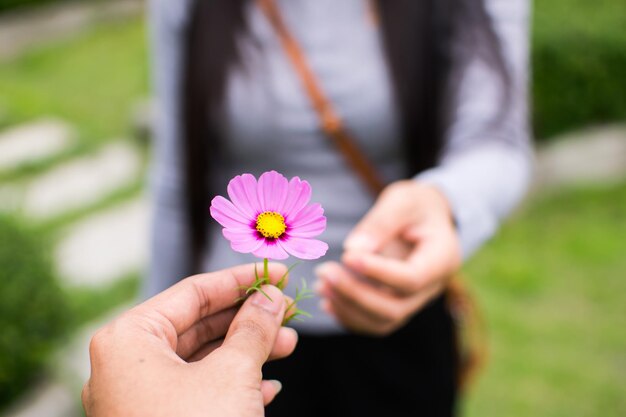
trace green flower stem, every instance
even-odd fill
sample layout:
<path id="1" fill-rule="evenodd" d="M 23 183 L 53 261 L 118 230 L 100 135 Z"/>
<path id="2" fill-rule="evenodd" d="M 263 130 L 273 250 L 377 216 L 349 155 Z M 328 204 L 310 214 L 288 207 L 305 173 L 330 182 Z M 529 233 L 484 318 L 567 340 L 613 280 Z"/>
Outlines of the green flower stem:
<path id="1" fill-rule="evenodd" d="M 285 309 L 285 316 L 283 320 L 283 326 L 293 320 L 302 321 L 302 316 L 307 317 L 311 317 L 310 313 L 297 308 L 297 303 L 302 300 L 313 297 L 315 293 L 306 287 L 306 282 L 303 278 L 301 288 L 296 287 L 295 297 L 292 302 L 288 303 Z M 271 301 L 271 297 L 263 291 L 262 286 L 270 283 L 269 276 L 268 258 L 263 258 L 263 275 L 259 276 L 257 265 L 255 263 L 255 281 L 249 287 L 245 286 L 239 288 L 244 291 L 244 295 L 235 300 L 239 302 L 244 300 L 253 293 L 257 291 L 261 293 Z M 277 287 L 283 290 L 285 286 L 286 278 L 289 273 L 297 263 L 289 268 L 277 284 Z"/>

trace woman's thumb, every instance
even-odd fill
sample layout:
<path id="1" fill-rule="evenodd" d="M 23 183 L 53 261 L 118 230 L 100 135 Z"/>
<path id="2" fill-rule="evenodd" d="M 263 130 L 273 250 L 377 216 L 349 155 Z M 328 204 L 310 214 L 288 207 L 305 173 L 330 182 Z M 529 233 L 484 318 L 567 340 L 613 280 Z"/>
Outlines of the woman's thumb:
<path id="1" fill-rule="evenodd" d="M 399 210 L 400 206 L 393 195 L 383 193 L 370 210 L 349 234 L 344 243 L 344 250 L 351 251 L 369 252 L 371 253 L 379 251 L 388 242 L 394 239 L 401 232 L 406 220 L 401 214 Z"/>

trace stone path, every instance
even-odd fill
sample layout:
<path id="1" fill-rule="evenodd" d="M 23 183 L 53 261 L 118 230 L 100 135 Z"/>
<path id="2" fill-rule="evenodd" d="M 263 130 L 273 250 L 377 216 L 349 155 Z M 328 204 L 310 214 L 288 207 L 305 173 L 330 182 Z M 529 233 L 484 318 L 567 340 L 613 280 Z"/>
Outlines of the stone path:
<path id="1" fill-rule="evenodd" d="M 83 155 L 56 165 L 33 178 L 0 184 L 0 207 L 18 212 L 36 222 L 45 222 L 77 209 L 88 207 L 108 198 L 114 192 L 134 184 L 144 177 L 142 155 L 130 141 L 113 140 L 90 155 Z M 59 276 L 64 286 L 87 286 L 96 287 L 115 282 L 130 273 L 141 272 L 146 265 L 149 209 L 147 197 L 141 196 L 95 213 L 70 225 L 60 232 L 58 242 L 53 254 Z M 3 415 L 9 417 L 78 417 L 83 415 L 78 405 L 80 390 L 89 373 L 88 345 L 92 333 L 102 324 L 98 322 L 76 334 L 73 341 L 64 348 L 54 362 L 55 376 L 43 381 Z M 7 172 L 29 162 L 51 158 L 71 146 L 74 140 L 70 132 L 74 131 L 68 124 L 54 119 L 43 119 L 0 132 L 0 159 Z"/>
<path id="2" fill-rule="evenodd" d="M 590 128 L 565 135 L 538 149 L 534 185 L 534 190 L 551 190 L 564 187 L 581 186 L 609 183 L 626 178 L 626 125 L 618 124 L 607 126 Z"/>
<path id="3" fill-rule="evenodd" d="M 137 180 L 141 172 L 142 164 L 141 158 L 135 147 L 126 142 L 118 141 L 105 147 L 94 154 L 78 158 L 56 167 L 32 180 L 22 183 L 5 186 L 0 194 L 11 200 L 10 205 L 19 209 L 23 215 L 37 221 L 41 221 L 96 203 L 116 190 Z"/>
<path id="4" fill-rule="evenodd" d="M 65 237 L 60 240 L 55 253 L 59 275 L 67 283 L 73 285 L 81 285 L 96 286 L 104 284 L 130 273 L 142 270 L 146 264 L 148 255 L 148 246 L 147 242 L 149 209 L 147 199 L 141 198 L 121 205 L 112 209 L 94 215 L 66 230 Z"/>
<path id="5" fill-rule="evenodd" d="M 79 414 L 76 405 L 77 399 L 74 392 L 68 389 L 62 382 L 47 380 L 40 385 L 35 387 L 8 410 L 4 415 L 7 417 L 78 417 L 82 414 Z"/>
<path id="6" fill-rule="evenodd" d="M 28 164 L 52 157 L 68 149 L 74 142 L 74 131 L 68 124 L 60 120 L 52 118 L 45 118 L 30 123 L 17 126 L 0 133 L 0 172 L 13 170 L 23 165 Z"/>

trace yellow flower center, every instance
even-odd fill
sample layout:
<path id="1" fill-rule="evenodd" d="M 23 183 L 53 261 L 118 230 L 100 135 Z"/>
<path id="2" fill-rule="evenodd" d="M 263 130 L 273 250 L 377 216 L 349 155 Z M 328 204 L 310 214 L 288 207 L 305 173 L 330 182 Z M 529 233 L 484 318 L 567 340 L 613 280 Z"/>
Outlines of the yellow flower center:
<path id="1" fill-rule="evenodd" d="M 258 215 L 256 222 L 256 229 L 260 234 L 266 238 L 278 238 L 285 232 L 286 228 L 284 217 L 280 213 L 267 211 Z"/>

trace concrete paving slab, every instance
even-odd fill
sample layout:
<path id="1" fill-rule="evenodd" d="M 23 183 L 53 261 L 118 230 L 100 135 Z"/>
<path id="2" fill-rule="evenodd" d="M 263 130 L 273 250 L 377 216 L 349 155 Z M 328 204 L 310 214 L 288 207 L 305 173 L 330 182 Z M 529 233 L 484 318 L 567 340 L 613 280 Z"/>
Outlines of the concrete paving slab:
<path id="1" fill-rule="evenodd" d="M 146 266 L 148 255 L 148 233 L 149 211 L 147 199 L 140 198 L 88 218 L 74 225 L 66 231 L 65 235 L 60 241 L 55 251 L 56 263 L 60 277 L 66 283 L 72 285 L 80 285 L 97 286 L 111 282 L 126 274 L 141 270 Z"/>
<path id="2" fill-rule="evenodd" d="M 16 404 L 3 414 L 3 417 L 77 417 L 79 414 L 76 406 L 77 399 L 71 389 L 56 381 L 50 380 L 42 382 L 39 386 L 35 387 L 29 392 Z"/>
<path id="3" fill-rule="evenodd" d="M 68 211 L 81 208 L 97 202 L 114 191 L 137 180 L 141 174 L 142 161 L 138 151 L 128 143 L 120 141 L 107 146 L 95 154 L 70 161 L 57 167 L 26 184 L 22 190 L 18 190 L 24 215 L 35 220 L 44 220 L 61 214 Z"/>
<path id="4" fill-rule="evenodd" d="M 9 171 L 22 165 L 39 161 L 53 156 L 68 148 L 74 141 L 74 131 L 70 125 L 60 120 L 52 118 L 45 118 L 13 127 L 0 133 L 0 171 Z"/>
<path id="5" fill-rule="evenodd" d="M 626 125 L 611 125 L 586 129 L 555 139 L 544 147 L 539 148 L 537 153 L 536 172 L 534 184 L 534 189 L 552 189 L 565 186 L 582 186 L 609 183 L 626 179 Z"/>

